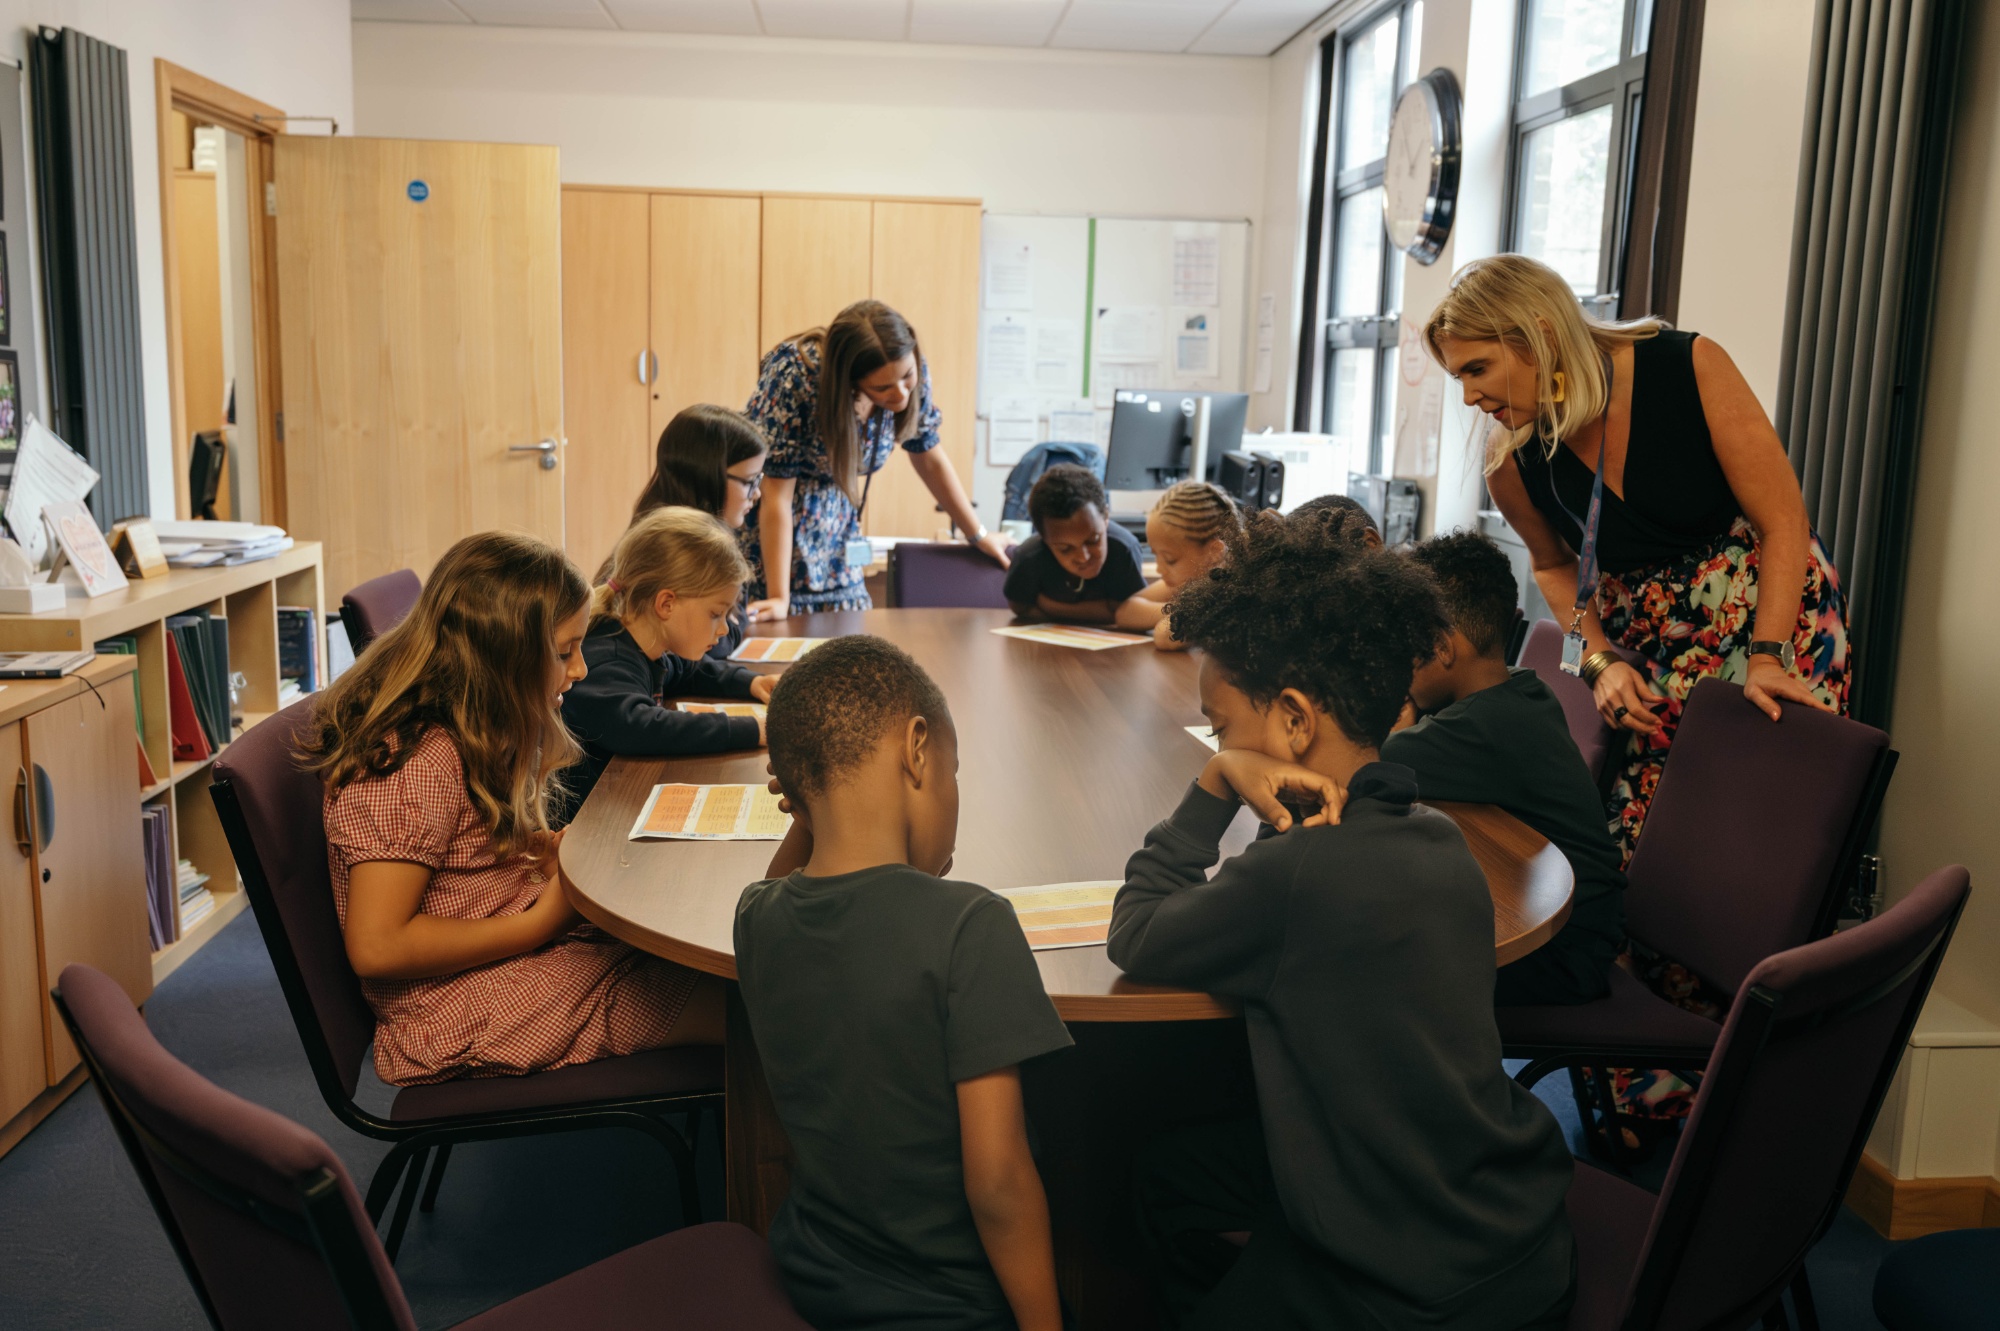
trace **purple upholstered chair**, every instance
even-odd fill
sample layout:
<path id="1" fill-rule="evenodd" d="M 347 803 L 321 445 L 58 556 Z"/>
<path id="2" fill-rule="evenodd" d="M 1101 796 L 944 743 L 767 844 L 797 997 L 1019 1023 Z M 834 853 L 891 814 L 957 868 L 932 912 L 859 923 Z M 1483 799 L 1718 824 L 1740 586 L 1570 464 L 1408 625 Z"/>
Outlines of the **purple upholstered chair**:
<path id="1" fill-rule="evenodd" d="M 395 1273 L 343 1164 L 320 1137 L 292 1121 L 220 1089 L 161 1048 L 117 983 L 93 968 L 71 964 L 61 975 L 55 999 L 110 1117 L 211 1324 L 219 1328 L 415 1330 L 416 1324 Z M 621 1252 L 457 1325 L 470 1331 L 510 1331 L 559 1326 L 585 1328 L 696 1327 L 730 1331 L 806 1331 L 779 1284 L 774 1262 L 762 1240 L 738 1224 L 714 1223 L 678 1230 Z"/>
<path id="2" fill-rule="evenodd" d="M 211 793 L 321 1094 L 337 1119 L 357 1133 L 395 1143 L 369 1185 L 366 1210 L 378 1221 L 401 1183 L 401 1194 L 385 1245 L 394 1259 L 432 1148 L 438 1151 L 422 1201 L 430 1212 L 453 1143 L 620 1125 L 648 1133 L 670 1154 L 679 1176 L 682 1219 L 691 1223 L 701 1216 L 691 1145 L 703 1110 L 719 1111 L 722 1082 L 721 1049 L 710 1045 L 661 1049 L 519 1077 L 468 1078 L 399 1089 L 386 1117 L 364 1109 L 353 1098 L 376 1023 L 349 963 L 335 909 L 324 833 L 321 782 L 293 756 L 315 700 L 308 698 L 265 720 L 228 747 L 215 766 Z M 686 1138 L 661 1115 L 687 1113 L 690 1134 Z"/>
<path id="3" fill-rule="evenodd" d="M 888 604 L 900 608 L 1009 608 L 1003 593 L 1005 572 L 982 552 L 958 542 L 902 542 L 890 548 L 887 569 Z"/>
<path id="4" fill-rule="evenodd" d="M 366 581 L 348 591 L 342 598 L 340 614 L 354 653 L 357 658 L 376 637 L 402 621 L 416 604 L 423 586 L 415 572 L 406 568 Z"/>
<path id="5" fill-rule="evenodd" d="M 1539 620 L 1529 627 L 1518 657 L 1518 666 L 1532 669 L 1556 696 L 1562 706 L 1569 730 L 1593 778 L 1603 783 L 1606 765 L 1615 747 L 1622 750 L 1622 738 L 1606 725 L 1596 708 L 1591 689 L 1577 677 L 1561 672 L 1560 665 L 1563 637 L 1563 627 L 1552 619 Z"/>
<path id="6" fill-rule="evenodd" d="M 1881 730 L 1789 702 L 1777 724 L 1746 700 L 1739 686 L 1710 678 L 1693 689 L 1629 869 L 1625 896 L 1627 931 L 1634 940 L 1686 966 L 1719 991 L 1732 994 L 1763 958 L 1829 933 L 1881 805 L 1897 757 Z M 1502 1007 L 1495 1010 L 1507 1057 L 1533 1060 L 1518 1076 L 1527 1085 L 1559 1066 L 1699 1068 L 1706 1064 L 1721 1027 L 1658 998 L 1622 966 L 1612 968 L 1610 996 L 1575 1006 Z"/>
<path id="7" fill-rule="evenodd" d="M 1806 1253 L 1831 1224 L 1968 894 L 1970 876 L 1962 866 L 1937 870 L 1877 920 L 1762 960 L 1743 978 L 1659 1196 L 1580 1161 L 1567 1201 L 1578 1244 L 1579 1280 L 1569 1331 L 1731 1331 L 1752 1326 L 1777 1306 L 1788 1284 L 1803 1327 L 1818 1327 L 1803 1266 Z M 1764 1325 L 1786 1325 L 1780 1312 Z"/>

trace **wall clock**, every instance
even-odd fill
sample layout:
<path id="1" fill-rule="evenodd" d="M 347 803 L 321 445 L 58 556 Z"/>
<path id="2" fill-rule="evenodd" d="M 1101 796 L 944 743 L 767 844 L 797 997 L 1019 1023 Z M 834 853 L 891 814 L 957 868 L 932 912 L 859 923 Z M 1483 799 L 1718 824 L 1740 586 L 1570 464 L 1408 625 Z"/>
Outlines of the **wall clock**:
<path id="1" fill-rule="evenodd" d="M 1425 265 L 1434 262 L 1441 252 L 1454 220 L 1462 151 L 1462 101 L 1457 81 L 1450 71 L 1440 67 L 1410 84 L 1398 99 L 1391 119 L 1384 176 L 1384 226 L 1392 244 Z"/>

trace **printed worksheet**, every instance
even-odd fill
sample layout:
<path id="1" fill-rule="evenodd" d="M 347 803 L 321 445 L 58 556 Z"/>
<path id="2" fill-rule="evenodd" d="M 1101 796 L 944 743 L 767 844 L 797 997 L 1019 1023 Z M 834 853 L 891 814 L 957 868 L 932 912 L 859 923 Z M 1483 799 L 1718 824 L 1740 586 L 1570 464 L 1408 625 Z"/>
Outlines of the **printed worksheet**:
<path id="1" fill-rule="evenodd" d="M 1122 883 L 1117 881 L 1084 881 L 996 890 L 1012 904 L 1033 951 L 1105 944 L 1108 936 L 1113 900 Z"/>
<path id="2" fill-rule="evenodd" d="M 764 704 L 738 701 L 717 702 L 682 699 L 670 701 L 669 705 L 678 710 L 693 713 L 714 713 L 737 717 L 748 717 L 763 720 L 768 710 Z"/>
<path id="3" fill-rule="evenodd" d="M 1150 642 L 1149 636 L 1127 634 L 1084 626 L 1055 625 L 1004 626 L 991 630 L 994 634 L 1053 645 L 1095 651 Z"/>
<path id="4" fill-rule="evenodd" d="M 1210 726 L 1204 725 L 1192 725 L 1185 727 L 1186 732 L 1202 743 L 1212 751 L 1219 752 L 1219 742 Z"/>
<path id="5" fill-rule="evenodd" d="M 823 638 L 789 637 L 746 637 L 728 659 L 746 662 L 789 662 L 797 659 L 827 640 Z"/>
<path id="6" fill-rule="evenodd" d="M 747 840 L 782 840 L 790 825 L 791 817 L 779 808 L 780 797 L 761 785 L 708 785 L 664 784 L 655 786 L 633 826 L 629 839 L 678 839 L 720 841 Z"/>

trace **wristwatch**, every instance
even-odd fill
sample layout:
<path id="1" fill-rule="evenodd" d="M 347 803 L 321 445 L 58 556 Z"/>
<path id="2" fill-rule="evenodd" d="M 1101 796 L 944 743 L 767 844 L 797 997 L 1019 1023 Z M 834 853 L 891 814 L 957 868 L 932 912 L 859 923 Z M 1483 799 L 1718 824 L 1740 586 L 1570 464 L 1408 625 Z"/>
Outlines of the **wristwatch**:
<path id="1" fill-rule="evenodd" d="M 1793 669 L 1796 655 L 1794 644 L 1789 640 L 1781 642 L 1762 640 L 1754 640 L 1750 643 L 1748 654 L 1752 656 L 1763 655 L 1774 657 L 1785 670 L 1789 671 Z"/>
<path id="2" fill-rule="evenodd" d="M 982 522 L 978 527 L 976 532 L 968 537 L 968 544 L 976 545 L 987 537 L 989 533 L 985 525 Z"/>

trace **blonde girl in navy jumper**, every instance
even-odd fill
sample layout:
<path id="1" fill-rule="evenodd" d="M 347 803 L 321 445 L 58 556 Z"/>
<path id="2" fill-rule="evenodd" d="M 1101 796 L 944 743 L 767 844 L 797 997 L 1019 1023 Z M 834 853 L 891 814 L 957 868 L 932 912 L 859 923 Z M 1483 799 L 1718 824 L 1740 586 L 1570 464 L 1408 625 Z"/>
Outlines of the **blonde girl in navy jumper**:
<path id="1" fill-rule="evenodd" d="M 669 1045 L 721 1042 L 721 988 L 688 969 L 645 955 L 583 923 L 568 903 L 547 811 L 551 776 L 577 754 L 558 712 L 558 698 L 583 675 L 588 586 L 562 553 L 530 537 L 492 531 L 459 541 L 436 564 L 414 609 L 317 700 L 301 756 L 325 783 L 324 819 L 334 896 L 350 962 L 377 1017 L 376 1066 L 384 1081 L 406 1086 L 463 1076 L 529 1073 Z"/>
<path id="2" fill-rule="evenodd" d="M 734 534 L 712 515 L 687 507 L 659 507 L 638 517 L 614 547 L 605 581 L 593 592 L 589 629 L 581 647 L 590 673 L 563 698 L 562 717 L 583 747 L 583 758 L 563 774 L 565 822 L 580 806 L 613 755 L 680 756 L 758 747 L 763 741 L 763 722 L 755 717 L 683 711 L 664 705 L 662 698 L 694 696 L 766 702 L 776 679 L 705 655 L 728 630 L 748 569 Z"/>

